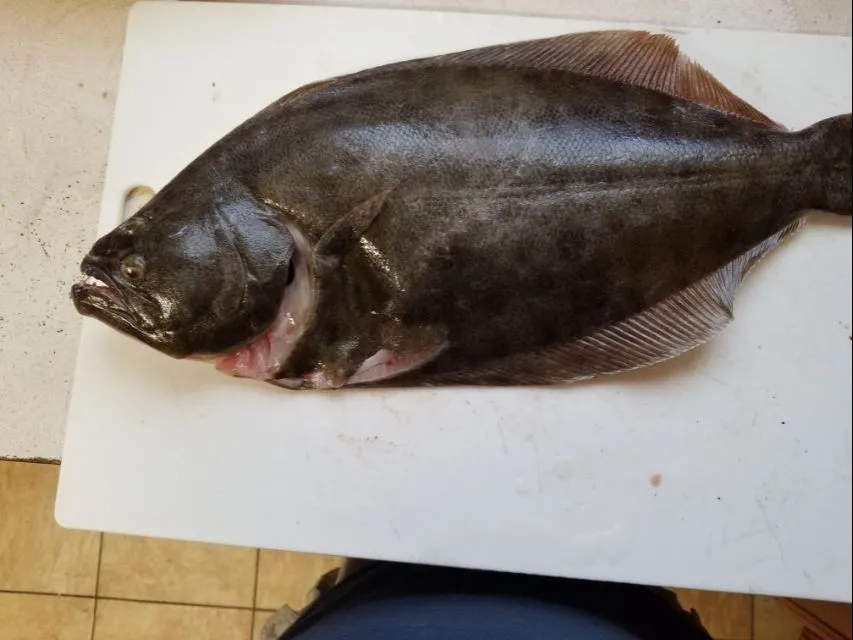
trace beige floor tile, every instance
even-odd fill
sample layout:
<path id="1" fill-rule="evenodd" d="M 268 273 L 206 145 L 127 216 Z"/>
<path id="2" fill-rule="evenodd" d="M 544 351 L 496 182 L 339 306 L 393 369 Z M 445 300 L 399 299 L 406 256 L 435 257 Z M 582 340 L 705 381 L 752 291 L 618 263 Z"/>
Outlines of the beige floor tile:
<path id="1" fill-rule="evenodd" d="M 252 640 L 260 640 L 260 632 L 266 620 L 271 614 L 270 612 L 260 611 L 255 611 L 253 621 Z"/>
<path id="2" fill-rule="evenodd" d="M 59 467 L 55 465 L 8 461 L 0 461 L 0 565 L 0 590 L 10 590 L 79 595 L 94 595 L 97 570 L 99 535 L 95 533 L 66 530 L 56 524 L 53 513 Z"/>
<path id="3" fill-rule="evenodd" d="M 0 593 L 0 638 L 6 640 L 90 640 L 95 599 L 87 598 L 5 593 Z"/>
<path id="4" fill-rule="evenodd" d="M 99 596 L 143 600 L 239 607 L 252 607 L 257 555 L 256 549 L 119 535 L 104 535 L 99 590 Z"/>
<path id="5" fill-rule="evenodd" d="M 269 611 L 259 611 L 261 610 L 255 612 L 253 627 L 252 640 L 261 640 L 260 634 L 264 624 L 273 612 Z"/>
<path id="6" fill-rule="evenodd" d="M 184 640 L 193 639 L 216 640 L 246 640 L 251 632 L 252 611 L 183 605 L 99 600 L 96 618 L 94 640 Z"/>
<path id="7" fill-rule="evenodd" d="M 696 609 L 703 625 L 715 639 L 726 640 L 752 640 L 752 595 L 684 589 L 674 589 L 681 606 L 688 610 Z"/>
<path id="8" fill-rule="evenodd" d="M 772 597 L 756 596 L 754 600 L 754 640 L 801 640 L 802 626 L 792 611 Z"/>
<path id="9" fill-rule="evenodd" d="M 296 610 L 303 609 L 307 595 L 321 576 L 330 570 L 340 566 L 342 562 L 340 557 L 265 550 L 261 550 L 259 565 L 256 606 L 261 609 L 270 609 L 275 610 L 285 604 Z"/>

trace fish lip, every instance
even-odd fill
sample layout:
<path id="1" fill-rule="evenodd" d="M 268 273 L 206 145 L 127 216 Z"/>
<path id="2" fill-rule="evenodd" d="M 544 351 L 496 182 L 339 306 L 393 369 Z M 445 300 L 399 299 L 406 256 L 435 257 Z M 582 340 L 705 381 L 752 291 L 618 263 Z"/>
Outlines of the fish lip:
<path id="1" fill-rule="evenodd" d="M 78 312 L 85 316 L 90 316 L 131 331 L 135 335 L 139 335 L 140 331 L 137 326 L 138 318 L 128 301 L 125 293 L 119 286 L 115 279 L 103 269 L 86 260 L 80 268 L 83 275 L 95 278 L 108 286 L 101 287 L 80 282 L 73 284 L 71 288 L 71 297 Z"/>

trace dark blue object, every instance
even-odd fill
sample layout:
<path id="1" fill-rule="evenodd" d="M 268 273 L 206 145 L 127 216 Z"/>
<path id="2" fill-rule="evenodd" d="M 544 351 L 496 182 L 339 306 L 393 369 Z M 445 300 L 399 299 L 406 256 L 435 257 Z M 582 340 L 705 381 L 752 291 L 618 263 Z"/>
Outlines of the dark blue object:
<path id="1" fill-rule="evenodd" d="M 281 640 L 691 640 L 711 640 L 694 615 L 684 611 L 670 592 L 642 586 L 393 563 L 378 563 L 346 579 L 319 597 L 282 636 Z"/>

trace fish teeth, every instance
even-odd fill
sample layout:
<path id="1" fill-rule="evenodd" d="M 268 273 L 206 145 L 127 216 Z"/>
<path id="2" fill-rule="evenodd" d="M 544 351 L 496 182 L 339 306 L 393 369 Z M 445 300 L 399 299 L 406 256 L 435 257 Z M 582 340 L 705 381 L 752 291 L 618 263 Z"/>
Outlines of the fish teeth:
<path id="1" fill-rule="evenodd" d="M 110 288 L 109 285 L 98 279 L 93 276 L 88 276 L 85 281 L 86 286 L 92 286 L 102 288 Z"/>

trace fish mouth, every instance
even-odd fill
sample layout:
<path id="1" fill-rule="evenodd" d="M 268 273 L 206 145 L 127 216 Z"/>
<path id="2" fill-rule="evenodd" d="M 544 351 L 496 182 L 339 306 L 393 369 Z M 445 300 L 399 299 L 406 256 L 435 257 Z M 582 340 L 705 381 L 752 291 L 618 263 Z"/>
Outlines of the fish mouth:
<path id="1" fill-rule="evenodd" d="M 141 332 L 137 326 L 138 316 L 132 309 L 125 295 L 110 275 L 95 265 L 85 262 L 81 269 L 85 278 L 80 282 L 73 284 L 71 290 L 71 297 L 76 309 L 81 315 L 92 317 L 138 338 Z"/>

